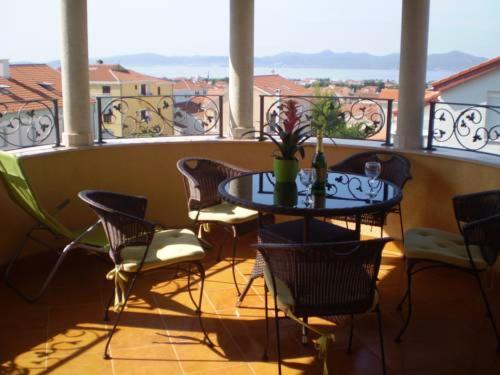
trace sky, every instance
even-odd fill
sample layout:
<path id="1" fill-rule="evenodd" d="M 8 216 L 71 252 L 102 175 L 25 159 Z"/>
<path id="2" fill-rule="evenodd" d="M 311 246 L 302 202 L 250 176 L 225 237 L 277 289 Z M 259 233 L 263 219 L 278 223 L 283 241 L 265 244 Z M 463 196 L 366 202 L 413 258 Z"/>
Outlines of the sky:
<path id="1" fill-rule="evenodd" d="M 148 52 L 166 55 L 227 55 L 229 47 L 229 0 L 88 0 L 89 56 L 94 58 Z M 329 49 L 336 52 L 366 52 L 377 55 L 399 53 L 400 43 L 401 15 L 402 0 L 255 0 L 255 56 L 266 56 L 286 51 L 311 53 Z M 457 50 L 479 56 L 489 58 L 500 55 L 500 0 L 431 0 L 431 9 L 429 39 L 429 53 L 441 53 Z M 60 58 L 59 0 L 2 0 L 2 30 L 0 34 L 0 58 L 8 58 L 12 61 L 48 62 Z"/>

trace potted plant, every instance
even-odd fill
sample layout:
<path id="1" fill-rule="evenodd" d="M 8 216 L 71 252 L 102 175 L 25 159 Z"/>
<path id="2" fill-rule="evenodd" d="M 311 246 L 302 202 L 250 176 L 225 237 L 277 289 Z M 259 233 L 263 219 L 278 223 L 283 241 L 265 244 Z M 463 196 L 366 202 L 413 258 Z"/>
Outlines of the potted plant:
<path id="1" fill-rule="evenodd" d="M 274 158 L 273 163 L 273 171 L 277 182 L 291 182 L 295 181 L 298 171 L 298 160 L 296 156 L 297 152 L 303 159 L 305 155 L 303 144 L 310 136 L 310 124 L 301 124 L 301 115 L 299 112 L 299 107 L 297 101 L 290 99 L 285 101 L 279 105 L 281 124 L 275 119 L 279 116 L 271 116 L 270 131 L 252 131 L 247 133 L 259 133 L 261 139 L 269 139 L 278 147 L 273 153 Z"/>

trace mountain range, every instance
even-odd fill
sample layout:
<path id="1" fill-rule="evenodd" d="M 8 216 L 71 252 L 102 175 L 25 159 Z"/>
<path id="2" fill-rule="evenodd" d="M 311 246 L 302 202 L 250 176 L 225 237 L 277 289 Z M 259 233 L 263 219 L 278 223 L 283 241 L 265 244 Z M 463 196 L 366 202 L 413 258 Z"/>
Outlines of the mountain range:
<path id="1" fill-rule="evenodd" d="M 395 53 L 381 56 L 364 53 L 338 53 L 328 50 L 316 53 L 285 52 L 270 56 L 260 57 L 255 57 L 255 66 L 281 68 L 301 68 L 346 69 L 399 69 L 399 54 Z M 197 66 L 228 66 L 228 56 L 167 56 L 151 53 L 141 53 L 139 54 L 119 55 L 92 59 L 91 63 L 101 60 L 108 64 L 120 64 L 124 66 L 159 66 L 174 65 Z M 456 51 L 428 55 L 427 70 L 438 70 L 459 71 L 482 62 L 487 59 Z M 59 66 L 59 61 L 53 61 L 48 64 L 54 66 Z"/>

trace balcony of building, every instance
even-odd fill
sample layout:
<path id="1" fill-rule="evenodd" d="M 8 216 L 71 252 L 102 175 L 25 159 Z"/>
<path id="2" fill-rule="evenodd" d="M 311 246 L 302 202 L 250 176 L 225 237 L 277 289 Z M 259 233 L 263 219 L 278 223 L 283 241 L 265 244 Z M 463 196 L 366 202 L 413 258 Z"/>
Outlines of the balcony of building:
<path id="1" fill-rule="evenodd" d="M 174 374 L 207 374 L 228 371 L 253 374 L 277 374 L 274 330 L 271 330 L 269 360 L 262 360 L 265 337 L 263 279 L 257 281 L 241 305 L 235 306 L 237 295 L 232 281 L 229 245 L 225 246 L 222 260 L 216 261 L 216 249 L 207 250 L 203 264 L 207 273 L 202 310 L 208 336 L 215 345 L 212 349 L 202 343 L 203 336 L 187 290 L 187 278 L 177 271 L 156 271 L 140 278 L 110 347 L 111 359 L 103 360 L 103 350 L 111 325 L 103 320 L 103 311 L 114 284 L 106 279 L 110 264 L 82 251 L 68 256 L 45 294 L 34 304 L 27 303 L 8 287 L 0 283 L 0 301 L 4 315 L 0 320 L 1 372 L 17 374 L 34 373 L 108 373 L 112 374 L 170 372 Z M 156 104 L 144 112 L 135 110 L 132 124 L 117 120 L 122 114 L 124 98 L 106 98 L 96 110 L 97 127 L 92 129 L 89 97 L 86 34 L 86 2 L 63 0 L 62 4 L 63 46 L 62 72 L 64 95 L 64 129 L 59 129 L 57 103 L 49 103 L 46 108 L 53 120 L 31 130 L 30 136 L 52 129 L 57 140 L 45 146 L 9 151 L 18 157 L 32 188 L 45 210 L 50 211 L 68 198 L 69 202 L 57 217 L 70 228 L 83 228 L 95 222 L 95 216 L 76 196 L 84 189 L 103 189 L 148 197 L 147 218 L 170 228 L 191 227 L 182 180 L 175 163 L 185 156 L 207 157 L 258 171 L 271 169 L 274 144 L 253 139 L 240 139 L 251 129 L 268 126 L 280 97 L 255 103 L 252 94 L 253 68 L 253 1 L 231 1 L 231 57 L 228 107 L 224 108 L 219 97 L 201 112 L 198 124 L 211 131 L 190 137 L 175 131 L 174 111 L 166 121 Z M 362 103 L 371 122 L 367 139 L 338 139 L 324 146 L 329 166 L 366 150 L 391 150 L 406 156 L 411 164 L 412 180 L 405 186 L 402 204 L 404 228 L 429 227 L 458 233 L 451 199 L 456 195 L 496 189 L 500 183 L 497 155 L 428 146 L 442 134 L 435 123 L 436 136 L 424 126 L 425 65 L 429 3 L 404 1 L 400 92 L 397 133 L 391 132 L 391 101 L 369 107 Z M 384 250 L 378 285 L 380 297 L 388 374 L 493 374 L 500 371 L 495 338 L 478 290 L 470 275 L 445 268 L 418 275 L 414 282 L 414 315 L 401 343 L 393 341 L 404 323 L 404 313 L 395 310 L 406 289 L 405 263 L 398 219 L 390 216 L 383 234 L 396 238 Z M 334 374 L 381 373 L 379 343 L 375 316 L 369 314 L 355 318 L 353 352 L 346 353 L 349 330 L 349 317 L 311 321 L 333 331 L 337 339 L 327 357 Z M 0 193 L 2 235 L 0 239 L 0 264 L 5 265 L 35 223 L 12 199 L 2 186 Z M 299 325 L 287 319 L 282 326 L 284 373 L 322 373 L 323 367 L 311 340 L 303 347 Z M 42 246 L 30 243 L 16 267 L 16 283 L 25 291 L 36 291 L 56 258 Z M 255 231 L 241 238 L 236 253 L 236 275 L 239 286 L 246 283 L 256 256 L 250 245 L 256 242 Z M 484 279 L 495 320 L 500 320 L 498 264 Z M 157 136 L 159 127 L 147 128 L 160 118 L 164 126 L 173 125 L 171 137 Z M 113 124 L 116 119 L 121 130 L 139 127 L 139 137 L 119 136 Z M 205 235 L 211 243 L 220 244 L 224 235 L 216 229 Z M 300 166 L 310 167 L 314 143 L 306 143 L 306 156 Z M 362 238 L 379 237 L 378 229 L 363 227 Z M 49 247 L 61 248 L 66 242 L 47 239 Z M 484 139 L 469 139 L 467 144 L 476 145 Z M 255 122 L 254 109 L 258 107 L 261 117 Z M 433 119 L 438 117 L 439 108 L 435 108 Z"/>

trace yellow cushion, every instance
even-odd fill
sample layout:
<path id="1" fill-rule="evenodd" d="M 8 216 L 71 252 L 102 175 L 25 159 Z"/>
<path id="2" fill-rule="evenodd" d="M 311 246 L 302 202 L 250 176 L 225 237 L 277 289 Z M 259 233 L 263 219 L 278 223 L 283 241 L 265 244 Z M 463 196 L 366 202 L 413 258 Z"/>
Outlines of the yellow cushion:
<path id="1" fill-rule="evenodd" d="M 405 255 L 411 259 L 421 259 L 446 263 L 452 265 L 465 268 L 471 268 L 469 259 L 463 239 L 461 235 L 430 228 L 414 228 L 407 231 L 405 235 Z M 479 269 L 483 269 L 487 268 L 487 264 L 484 260 L 478 246 L 469 246 L 475 266 Z"/>
<path id="2" fill-rule="evenodd" d="M 156 233 L 151 244 L 143 266 L 142 270 L 154 269 L 172 264 L 190 261 L 195 261 L 204 258 L 205 253 L 196 236 L 191 230 L 185 229 L 174 229 L 161 231 Z M 145 248 L 141 246 L 131 246 L 123 249 L 121 254 L 122 258 L 123 270 L 127 272 L 135 272 L 141 261 Z"/>
<path id="3" fill-rule="evenodd" d="M 189 212 L 189 216 L 192 220 L 196 220 L 204 222 L 222 222 L 230 224 L 236 224 L 252 220 L 257 218 L 259 212 L 234 205 L 224 202 L 223 203 L 202 209 L 198 217 L 198 211 L 194 210 Z"/>

